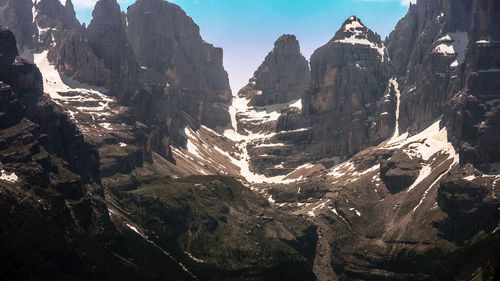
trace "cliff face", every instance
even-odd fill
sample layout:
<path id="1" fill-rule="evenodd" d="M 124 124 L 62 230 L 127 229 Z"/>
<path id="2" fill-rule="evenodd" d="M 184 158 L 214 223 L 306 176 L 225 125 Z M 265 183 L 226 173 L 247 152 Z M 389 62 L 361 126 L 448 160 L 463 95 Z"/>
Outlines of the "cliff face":
<path id="1" fill-rule="evenodd" d="M 84 142 L 81 134 L 63 112 L 52 102 L 48 96 L 43 95 L 43 87 L 42 76 L 37 66 L 17 56 L 17 50 L 14 37 L 10 31 L 2 28 L 0 33 L 2 65 L 0 67 L 0 77 L 2 81 L 2 128 L 3 140 L 2 165 L 16 167 L 22 171 L 15 171 L 20 174 L 27 173 L 31 179 L 35 179 L 37 174 L 29 175 L 30 171 L 37 171 L 44 174 L 41 178 L 41 183 L 48 184 L 53 183 L 50 174 L 51 170 L 58 171 L 54 156 L 60 158 L 64 163 L 61 169 L 70 171 L 75 174 L 77 189 L 84 183 L 99 182 L 98 161 L 97 151 L 91 146 Z M 10 154 L 8 151 L 17 147 L 22 151 Z M 48 180 L 45 183 L 42 179 Z M 34 162 L 30 164 L 24 162 Z"/>
<path id="2" fill-rule="evenodd" d="M 232 98 L 228 79 L 222 63 L 223 54 L 222 49 L 214 47 L 210 44 L 203 41 L 199 33 L 199 27 L 176 5 L 160 0 L 139 0 L 128 8 L 127 15 L 127 33 L 141 67 L 153 70 L 160 76 L 150 81 L 153 87 L 158 84 L 163 84 L 170 116 L 174 123 L 183 118 L 183 114 L 187 113 L 191 118 L 212 128 L 223 128 L 230 124 L 230 118 L 226 109 Z M 172 124 L 174 132 L 183 124 Z"/>
<path id="3" fill-rule="evenodd" d="M 11 27 L 11 31 L 16 34 L 18 47 L 21 53 L 25 50 L 29 49 L 33 47 L 33 42 L 32 34 L 34 34 L 36 29 L 33 18 L 33 14 L 24 12 L 30 10 L 32 6 L 32 0 L 5 0 L 0 2 L 0 26 L 6 26 Z"/>
<path id="4" fill-rule="evenodd" d="M 99 166 L 99 156 L 95 147 L 85 142 L 82 134 L 66 114 L 47 96 L 43 94 L 42 76 L 37 66 L 17 56 L 16 40 L 10 31 L 0 28 L 0 42 L 3 47 L 0 51 L 2 59 L 0 67 L 0 97 L 1 101 L 0 112 L 0 150 L 2 202 L 2 208 L 9 202 L 3 199 L 10 196 L 23 196 L 23 192 L 37 194 L 39 200 L 53 207 L 66 201 L 67 205 L 52 215 L 54 219 L 65 225 L 68 231 L 90 228 L 96 218 L 92 215 L 90 194 L 103 195 L 103 191 L 96 185 L 100 183 Z M 16 212 L 10 212 L 15 216 L 20 215 Z"/>
<path id="5" fill-rule="evenodd" d="M 4 16 L 1 21 L 27 39 L 18 42 L 24 52 L 23 56 L 33 62 L 40 52 L 47 56 L 49 62 L 54 65 L 57 71 L 76 82 L 104 88 L 102 92 L 114 98 L 118 104 L 131 108 L 130 117 L 118 117 L 103 123 L 130 123 L 130 118 L 145 124 L 148 132 L 148 146 L 145 150 L 151 149 L 171 161 L 170 138 L 172 137 L 179 146 L 185 144 L 185 136 L 180 132 L 189 123 L 204 124 L 214 129 L 226 127 L 231 122 L 226 108 L 232 97 L 227 76 L 222 64 L 222 50 L 203 41 L 200 35 L 198 26 L 177 6 L 164 1 L 138 1 L 129 10 L 129 18 L 121 12 L 116 0 L 102 0 L 97 2 L 93 12 L 93 18 L 88 28 L 81 26 L 76 18 L 71 0 L 63 2 L 56 0 L 41 0 L 33 3 L 7 0 L 2 3 Z M 158 14 L 156 24 L 149 22 L 153 18 L 145 17 L 151 10 Z"/>
<path id="6" fill-rule="evenodd" d="M 239 91 L 238 95 L 250 99 L 249 105 L 260 106 L 264 106 L 274 104 L 284 104 L 302 98 L 310 82 L 310 73 L 308 63 L 300 51 L 299 43 L 294 35 L 283 35 L 275 42 L 273 50 L 267 55 L 264 61 L 255 72 L 247 85 Z"/>
<path id="7" fill-rule="evenodd" d="M 316 50 L 311 58 L 311 82 L 310 89 L 305 96 L 303 112 L 310 120 L 310 125 L 312 129 L 312 146 L 308 149 L 317 159 L 329 157 L 334 155 L 342 156 L 354 153 L 367 146 L 372 145 L 392 134 L 392 129 L 385 128 L 381 132 L 371 133 L 377 122 L 394 122 L 394 112 L 380 112 L 379 107 L 395 97 L 388 92 L 384 95 L 388 79 L 388 59 L 386 50 L 379 36 L 363 25 L 359 19 L 353 16 L 346 20 L 333 39 L 324 46 Z"/>
<path id="8" fill-rule="evenodd" d="M 84 29 L 77 20 L 71 0 L 66 1 L 66 5 L 64 7 L 59 0 L 42 0 L 32 5 L 31 9 L 34 18 L 33 20 L 37 27 L 33 35 L 33 48 L 30 53 L 40 53 L 47 49 L 49 61 L 55 65 L 58 71 L 83 83 L 88 83 L 97 86 L 111 87 L 111 72 L 94 54 L 88 44 Z"/>
<path id="9" fill-rule="evenodd" d="M 450 128 L 450 137 L 459 148 L 462 163 L 471 163 L 483 169 L 489 169 L 490 164 L 500 160 L 500 149 L 498 145 L 500 138 L 499 128 L 500 124 L 500 75 L 500 57 L 499 53 L 500 43 L 500 20 L 498 16 L 500 5 L 497 1 L 474 1 L 473 6 L 474 11 L 469 36 L 469 42 L 462 72 L 459 74 L 464 88 L 459 91 L 453 92 L 453 98 L 447 103 L 448 107 L 445 113 L 445 125 Z"/>
<path id="10" fill-rule="evenodd" d="M 445 109 L 445 104 L 461 89 L 464 82 L 461 76 L 471 33 L 473 1 L 426 1 L 422 1 L 416 5 L 410 6 L 408 13 L 397 25 L 395 29 L 389 36 L 386 44 L 388 48 L 390 57 L 400 81 L 401 100 L 399 124 L 402 130 L 414 133 L 424 128 L 442 115 Z"/>
<path id="11" fill-rule="evenodd" d="M 0 0 L 0 20 L 19 31 L 21 51 L 28 49 L 39 68 L 19 57 L 13 34 L 0 29 L 0 242 L 0 271 L 11 277 L 24 276 L 19 268 L 38 273 L 50 268 L 51 279 L 108 280 L 161 280 L 167 271 L 169 278 L 182 280 L 229 279 L 314 279 L 311 269 L 319 280 L 464 280 L 473 275 L 493 280 L 499 273 L 500 141 L 500 55 L 500 4 L 493 0 L 418 0 L 384 43 L 356 17 L 347 19 L 332 40 L 313 54 L 310 73 L 294 36 L 282 35 L 246 87 L 234 99 L 229 111 L 235 130 L 226 130 L 222 136 L 200 123 L 219 130 L 228 124 L 227 106 L 231 99 L 222 61 L 222 51 L 202 41 L 195 23 L 177 6 L 161 0 L 138 0 L 124 17 L 115 0 L 98 0 L 88 30 L 77 22 L 71 1 L 42 0 L 34 4 L 26 1 Z M 207 174 L 224 172 L 247 182 L 246 187 L 225 176 L 197 176 L 173 179 L 161 175 Z M 170 139 L 179 146 L 174 149 L 177 167 L 160 156 L 171 159 Z"/>
<path id="12" fill-rule="evenodd" d="M 497 15 L 500 6 L 494 1 L 421 1 L 416 5 L 411 5 L 408 13 L 398 24 L 387 40 L 387 44 L 392 63 L 399 77 L 401 96 L 399 127 L 404 131 L 416 132 L 444 114 L 443 124 L 449 128 L 450 138 L 459 148 L 462 163 L 470 162 L 478 165 L 498 161 L 500 155 L 493 142 L 498 142 L 499 136 L 496 132 L 498 116 L 497 110 L 499 63 L 497 54 L 499 33 Z"/>
<path id="13" fill-rule="evenodd" d="M 86 31 L 86 34 L 90 47 L 97 58 L 103 60 L 106 67 L 111 73 L 112 79 L 110 91 L 123 103 L 128 103 L 130 98 L 140 86 L 141 76 L 138 63 L 131 45 L 128 40 L 126 32 L 126 19 L 119 6 L 116 0 L 101 0 L 96 3 L 93 12 L 93 18 Z"/>

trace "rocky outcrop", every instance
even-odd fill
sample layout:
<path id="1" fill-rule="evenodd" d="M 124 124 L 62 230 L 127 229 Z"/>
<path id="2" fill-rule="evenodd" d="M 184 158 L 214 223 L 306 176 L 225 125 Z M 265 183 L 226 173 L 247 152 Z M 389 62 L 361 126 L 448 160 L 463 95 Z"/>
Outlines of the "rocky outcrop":
<path id="1" fill-rule="evenodd" d="M 5 75 L 7 67 L 8 69 L 18 55 L 18 50 L 16 45 L 16 41 L 13 33 L 5 28 L 0 28 L 0 63 L 3 69 L 2 70 Z"/>
<path id="2" fill-rule="evenodd" d="M 223 54 L 222 49 L 216 48 L 202 40 L 198 27 L 179 6 L 165 1 L 157 0 L 139 0 L 129 7 L 127 13 L 127 34 L 141 67 L 153 70 L 160 75 L 153 79 L 147 80 L 145 83 L 164 92 L 155 95 L 167 100 L 158 104 L 166 104 L 167 108 L 156 107 L 155 111 L 162 112 L 167 111 L 170 121 L 171 131 L 176 135 L 179 130 L 184 128 L 186 121 L 183 115 L 185 111 L 192 119 L 214 129 L 227 127 L 230 123 L 230 117 L 226 109 L 232 98 L 227 75 L 223 67 L 222 58 Z"/>
<path id="3" fill-rule="evenodd" d="M 18 47 L 21 52 L 33 48 L 33 38 L 32 36 L 35 32 L 37 26 L 34 24 L 33 13 L 27 13 L 24 11 L 30 11 L 32 6 L 32 0 L 5 0 L 0 3 L 0 26 L 9 27 L 12 32 L 16 34 Z"/>
<path id="4" fill-rule="evenodd" d="M 359 19 L 353 16 L 346 20 L 340 29 L 326 45 L 316 50 L 311 58 L 311 86 L 305 97 L 303 105 L 304 114 L 309 118 L 312 129 L 312 144 L 307 150 L 318 159 L 329 157 L 335 155 L 342 156 L 352 154 L 369 145 L 373 145 L 381 139 L 389 137 L 392 132 L 386 130 L 381 134 L 370 134 L 370 128 L 374 126 L 379 102 L 383 103 L 383 98 L 388 78 L 387 65 L 388 59 L 386 50 L 379 36 L 363 25 Z M 389 115 L 389 112 L 381 112 L 380 115 Z M 370 135 L 378 136 L 372 139 Z"/>
<path id="5" fill-rule="evenodd" d="M 239 91 L 238 95 L 250 99 L 250 105 L 257 106 L 262 106 L 274 104 L 284 104 L 302 98 L 310 82 L 310 73 L 308 63 L 300 51 L 299 43 L 294 35 L 285 34 L 278 38 L 274 45 L 273 49 L 266 57 L 264 61 L 255 72 L 247 85 Z"/>
<path id="6" fill-rule="evenodd" d="M 499 129 L 500 123 L 500 94 L 498 90 L 500 86 L 500 57 L 498 53 L 500 46 L 500 31 L 498 27 L 500 20 L 497 16 L 500 10 L 500 3 L 493 1 L 475 1 L 474 10 L 467 49 L 464 65 L 464 70 L 461 74 L 464 88 L 457 92 L 449 103 L 445 115 L 446 125 L 450 129 L 449 136 L 459 148 L 461 163 L 471 163 L 480 168 L 486 164 L 500 161 L 500 150 L 498 146 L 500 139 Z"/>
<path id="7" fill-rule="evenodd" d="M 437 201 L 441 209 L 448 214 L 446 218 L 435 223 L 439 230 L 439 235 L 450 241 L 461 243 L 474 237 L 480 231 L 491 232 L 500 224 L 500 201 L 497 199 L 498 193 L 494 188 L 495 184 L 492 179 L 476 177 L 473 173 L 471 176 L 463 177 L 460 170 L 453 175 L 447 180 L 442 182 L 438 190 Z M 476 171 L 475 174 L 481 175 Z"/>
<path id="8" fill-rule="evenodd" d="M 422 168 L 418 160 L 419 159 L 411 158 L 406 154 L 398 150 L 390 156 L 387 160 L 383 159 L 380 162 L 380 177 L 383 181 L 389 191 L 393 194 L 397 193 L 409 187 L 417 178 L 419 174 L 420 169 Z"/>
<path id="9" fill-rule="evenodd" d="M 132 94 L 138 89 L 141 80 L 139 67 L 132 47 L 128 41 L 126 30 L 126 24 L 125 19 L 116 0 L 101 0 L 97 2 L 93 11 L 93 18 L 88 27 L 86 33 L 89 45 L 96 57 L 104 61 L 104 64 L 111 73 L 111 86 L 110 90 L 118 99 L 121 103 L 128 103 Z"/>
<path id="10" fill-rule="evenodd" d="M 66 114 L 52 102 L 48 96 L 43 95 L 42 75 L 36 66 L 19 57 L 15 61 L 11 58 L 17 54 L 17 49 L 5 48 L 1 52 L 3 58 L 9 57 L 9 60 L 3 60 L 0 69 L 0 76 L 2 86 L 0 122 L 1 156 L 2 174 L 7 171 L 16 175 L 11 182 L 31 189 L 42 188 L 53 188 L 64 196 L 73 200 L 81 199 L 88 192 L 93 190 L 86 185 L 100 182 L 97 150 L 83 140 L 83 136 Z M 0 32 L 0 41 L 7 46 L 16 46 L 15 39 L 11 32 L 2 28 Z"/>
<path id="11" fill-rule="evenodd" d="M 479 1 L 424 1 L 410 6 L 408 13 L 397 25 L 395 29 L 389 36 L 386 43 L 392 63 L 400 80 L 401 101 L 399 123 L 402 132 L 409 131 L 413 133 L 420 131 L 442 115 L 446 108 L 447 102 L 462 89 L 462 85 L 465 81 L 461 76 L 468 46 L 471 38 L 472 17 L 474 8 Z"/>
<path id="12" fill-rule="evenodd" d="M 111 84 L 111 73 L 106 67 L 104 63 L 97 58 L 89 46 L 85 32 L 85 28 L 81 26 L 76 17 L 74 9 L 71 0 L 67 0 L 64 7 L 59 0 L 42 0 L 32 5 L 34 6 L 30 10 L 34 11 L 35 18 L 33 20 L 37 28 L 33 35 L 34 40 L 32 52 L 39 53 L 47 50 L 50 63 L 55 64 L 58 71 L 83 83 L 88 83 L 97 86 L 104 86 L 110 88 Z"/>

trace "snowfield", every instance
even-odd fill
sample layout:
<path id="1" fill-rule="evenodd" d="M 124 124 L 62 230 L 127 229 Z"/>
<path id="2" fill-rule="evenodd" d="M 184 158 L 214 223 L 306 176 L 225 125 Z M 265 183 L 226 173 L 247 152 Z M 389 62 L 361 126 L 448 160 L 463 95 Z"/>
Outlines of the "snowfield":
<path id="1" fill-rule="evenodd" d="M 111 103 L 115 102 L 114 99 L 104 94 L 107 90 L 103 88 L 95 87 L 81 83 L 63 75 L 56 70 L 55 66 L 50 63 L 47 57 L 48 50 L 38 54 L 34 54 L 34 60 L 43 75 L 43 81 L 44 91 L 56 102 L 63 106 L 68 112 L 71 117 L 76 121 L 75 114 L 82 113 L 90 114 L 93 120 L 97 122 L 103 128 L 108 130 L 112 129 L 111 124 L 105 121 L 102 117 L 113 114 L 110 108 Z M 75 105 L 70 107 L 66 105 Z"/>

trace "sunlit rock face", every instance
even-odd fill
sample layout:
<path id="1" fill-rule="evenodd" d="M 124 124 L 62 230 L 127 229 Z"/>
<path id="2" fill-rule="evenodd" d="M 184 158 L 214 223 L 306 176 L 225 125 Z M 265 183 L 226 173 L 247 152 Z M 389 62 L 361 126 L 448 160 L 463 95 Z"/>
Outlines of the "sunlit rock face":
<path id="1" fill-rule="evenodd" d="M 201 38 L 198 27 L 193 21 L 181 8 L 174 4 L 159 0 L 139 0 L 128 8 L 127 15 L 127 34 L 141 67 L 148 69 L 152 69 L 160 75 L 160 79 L 168 83 L 168 107 L 172 114 L 173 120 L 172 127 L 183 128 L 183 126 L 174 124 L 181 118 L 184 111 L 193 119 L 204 124 L 213 129 L 227 127 L 230 123 L 230 117 L 227 108 L 232 99 L 231 91 L 227 74 L 223 66 L 223 51 L 206 42 Z"/>
<path id="2" fill-rule="evenodd" d="M 264 61 L 255 72 L 247 85 L 239 91 L 238 95 L 246 97 L 251 99 L 250 105 L 258 106 L 262 106 L 274 104 L 284 104 L 302 98 L 309 85 L 310 79 L 310 73 L 308 63 L 304 56 L 301 54 L 299 43 L 294 35 L 283 35 L 275 42 L 273 50 L 267 55 Z"/>
<path id="3" fill-rule="evenodd" d="M 492 142 L 498 142 L 500 137 L 497 132 L 499 114 L 497 107 L 500 63 L 498 53 L 500 32 L 498 27 L 499 21 L 498 17 L 499 3 L 492 1 L 419 1 L 418 5 L 411 5 L 407 14 L 397 25 L 395 29 L 389 36 L 386 43 L 393 66 L 398 77 L 401 94 L 401 101 L 399 121 L 400 131 L 418 132 L 444 114 L 445 125 L 449 128 L 450 139 L 459 147 L 462 163 L 471 162 L 478 165 L 498 161 L 500 157 L 500 150 Z"/>
<path id="4" fill-rule="evenodd" d="M 392 134 L 392 128 L 384 126 L 376 133 L 371 132 L 378 122 L 394 123 L 394 106 L 381 113 L 379 109 L 386 103 L 390 103 L 394 105 L 395 89 L 387 89 L 387 98 L 383 99 L 388 83 L 388 59 L 387 52 L 379 36 L 363 25 L 359 19 L 353 16 L 346 20 L 334 37 L 325 45 L 315 51 L 311 58 L 311 84 L 304 101 L 303 110 L 305 115 L 309 118 L 312 129 L 312 144 L 308 151 L 319 159 L 327 156 L 352 154 L 369 145 L 388 137 Z"/>

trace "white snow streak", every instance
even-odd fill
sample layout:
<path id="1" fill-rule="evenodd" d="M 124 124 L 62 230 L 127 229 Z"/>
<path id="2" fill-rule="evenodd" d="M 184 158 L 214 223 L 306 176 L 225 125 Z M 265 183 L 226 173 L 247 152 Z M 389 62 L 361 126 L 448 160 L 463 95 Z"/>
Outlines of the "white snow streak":
<path id="1" fill-rule="evenodd" d="M 399 122 L 400 110 L 400 106 L 401 94 L 399 89 L 399 85 L 396 78 L 391 78 L 389 81 L 389 83 L 393 85 L 395 91 L 396 97 L 396 112 L 395 130 L 392 139 L 399 137 Z"/>
<path id="2" fill-rule="evenodd" d="M 253 107 L 247 106 L 250 100 L 242 97 L 233 97 L 233 104 L 229 107 L 229 111 L 231 118 L 232 128 L 225 130 L 223 135 L 229 139 L 237 143 L 237 146 L 241 152 L 237 157 L 230 156 L 231 161 L 238 167 L 240 167 L 240 175 L 244 177 L 248 182 L 255 183 L 288 183 L 296 181 L 300 179 L 284 179 L 289 175 L 283 175 L 271 177 L 255 173 L 250 170 L 250 157 L 248 154 L 247 145 L 254 141 L 264 141 L 275 135 L 277 133 L 256 133 L 246 130 L 247 135 L 241 134 L 237 129 L 237 121 L 236 117 L 237 113 L 241 117 L 239 121 L 255 123 L 263 123 L 277 120 L 280 115 L 280 109 L 291 105 L 275 105 L 263 107 Z M 280 143 L 272 144 L 266 144 L 262 143 L 256 147 L 280 146 L 285 145 Z"/>
<path id="3" fill-rule="evenodd" d="M 98 121 L 100 126 L 109 130 L 111 129 L 111 124 L 109 123 L 102 122 L 99 117 L 111 114 L 110 103 L 114 102 L 114 99 L 104 94 L 107 90 L 103 88 L 95 87 L 81 83 L 63 75 L 58 72 L 54 65 L 49 62 L 47 57 L 48 51 L 46 50 L 41 53 L 34 55 L 34 62 L 40 70 L 43 76 L 43 80 L 44 92 L 48 93 L 53 100 L 62 105 L 69 103 L 76 103 L 75 108 L 84 113 L 90 114 L 95 121 Z M 74 116 L 77 112 L 67 109 L 70 116 L 74 119 Z M 60 93 L 67 93 L 69 92 L 73 93 L 70 95 L 63 95 Z"/>
<path id="4" fill-rule="evenodd" d="M 319 211 L 324 208 L 327 203 L 330 202 L 330 199 L 327 199 L 327 200 L 321 203 L 320 203 L 314 207 L 309 211 L 308 211 L 307 215 L 311 217 L 316 217 L 317 210 L 318 211 Z"/>

